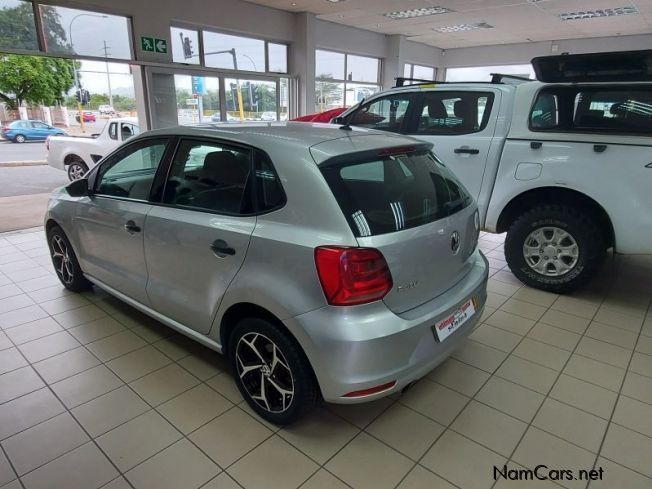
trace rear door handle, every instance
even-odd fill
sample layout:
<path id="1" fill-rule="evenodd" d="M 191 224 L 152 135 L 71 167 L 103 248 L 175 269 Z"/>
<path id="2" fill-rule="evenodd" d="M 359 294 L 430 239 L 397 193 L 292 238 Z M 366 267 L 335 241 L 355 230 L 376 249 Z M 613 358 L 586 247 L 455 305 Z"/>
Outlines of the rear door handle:
<path id="1" fill-rule="evenodd" d="M 480 153 L 479 149 L 462 147 L 458 148 L 455 148 L 454 151 L 455 154 L 469 154 L 476 155 Z"/>
<path id="2" fill-rule="evenodd" d="M 139 232 L 141 232 L 141 228 L 135 224 L 134 220 L 130 220 L 125 223 L 124 228 L 129 234 L 133 234 Z"/>
<path id="3" fill-rule="evenodd" d="M 212 243 L 210 247 L 214 254 L 222 258 L 235 255 L 236 252 L 234 248 L 228 246 L 227 242 L 221 239 L 217 239 Z"/>
<path id="4" fill-rule="evenodd" d="M 604 152 L 607 148 L 607 145 L 605 144 L 594 144 L 593 148 L 595 152 L 600 153 Z"/>

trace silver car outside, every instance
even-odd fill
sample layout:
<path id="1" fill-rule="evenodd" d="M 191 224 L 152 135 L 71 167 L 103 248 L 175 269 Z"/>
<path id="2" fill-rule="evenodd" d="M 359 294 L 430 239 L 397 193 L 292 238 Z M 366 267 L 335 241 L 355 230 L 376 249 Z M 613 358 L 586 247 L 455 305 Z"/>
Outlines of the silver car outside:
<path id="1" fill-rule="evenodd" d="M 402 390 L 443 362 L 477 324 L 485 306 L 488 263 L 477 247 L 478 222 L 475 202 L 449 216 L 421 226 L 376 236 L 357 236 L 324 177 L 323 167 L 339 157 L 349 158 L 380 151 L 428 145 L 406 137 L 362 129 L 339 128 L 328 124 L 279 123 L 260 125 L 223 127 L 212 125 L 173 128 L 141 134 L 104 159 L 83 179 L 53 193 L 44 221 L 55 268 L 64 285 L 74 290 L 91 282 L 170 327 L 231 358 L 238 387 L 255 410 L 266 419 L 279 424 L 290 423 L 306 411 L 304 404 L 310 407 L 320 396 L 329 403 L 354 403 L 370 401 Z M 239 216 L 199 211 L 162 204 L 152 189 L 148 198 L 134 199 L 103 195 L 93 190 L 102 166 L 127 148 L 153 140 L 165 141 L 166 151 L 157 172 L 165 175 L 181 140 L 196 139 L 263 151 L 269 158 L 286 197 L 283 205 L 269 211 Z M 360 305 L 338 306 L 329 304 L 316 269 L 315 249 L 324 246 L 379 249 L 387 261 L 393 282 L 383 299 Z M 250 319 L 273 324 L 276 332 L 288 337 L 279 342 L 269 335 L 246 337 L 252 341 L 272 340 L 264 346 L 273 357 L 261 371 L 261 383 L 272 382 L 274 366 L 304 361 L 305 371 L 292 371 L 293 396 L 282 394 L 283 409 L 266 409 L 266 401 L 242 383 L 242 371 L 229 348 L 234 330 Z M 443 341 L 436 341 L 433 325 L 457 314 L 464 305 L 472 302 L 476 313 Z M 300 397 L 295 390 L 304 381 L 314 383 L 314 391 Z M 217 253 L 214 244 L 220 240 L 229 244 L 229 254 Z M 286 351 L 296 345 L 297 352 Z"/>

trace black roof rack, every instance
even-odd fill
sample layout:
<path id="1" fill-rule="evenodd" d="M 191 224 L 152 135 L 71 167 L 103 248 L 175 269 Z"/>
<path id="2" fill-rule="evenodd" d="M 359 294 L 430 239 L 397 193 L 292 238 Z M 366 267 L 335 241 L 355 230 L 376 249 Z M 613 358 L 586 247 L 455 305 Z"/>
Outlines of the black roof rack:
<path id="1" fill-rule="evenodd" d="M 420 79 L 405 77 L 395 77 L 396 83 L 394 88 L 399 88 L 405 86 L 406 81 L 412 82 L 411 85 L 417 86 L 435 84 L 440 85 L 444 84 L 448 85 L 461 84 L 484 84 L 488 83 L 497 84 L 503 84 L 503 78 L 512 79 L 522 81 L 535 81 L 529 78 L 515 75 L 492 73 L 492 78 L 490 82 L 484 81 L 466 81 L 452 82 Z"/>
<path id="2" fill-rule="evenodd" d="M 535 81 L 530 78 L 518 75 L 514 75 L 497 73 L 491 73 L 492 78 L 491 83 L 502 83 L 502 79 L 507 79 L 523 81 Z"/>

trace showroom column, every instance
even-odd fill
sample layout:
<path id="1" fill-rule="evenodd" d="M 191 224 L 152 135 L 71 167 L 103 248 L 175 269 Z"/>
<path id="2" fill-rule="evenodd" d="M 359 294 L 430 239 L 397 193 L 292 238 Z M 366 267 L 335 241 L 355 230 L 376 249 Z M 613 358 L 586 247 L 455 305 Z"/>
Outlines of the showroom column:
<path id="1" fill-rule="evenodd" d="M 314 14 L 308 13 L 297 13 L 295 16 L 295 36 L 291 51 L 291 59 L 290 72 L 298 76 L 299 85 L 298 104 L 299 115 L 303 115 L 314 112 L 315 104 L 315 26 L 316 18 Z"/>
<path id="2" fill-rule="evenodd" d="M 403 50 L 404 52 L 403 44 L 405 41 L 405 37 L 401 35 L 387 35 L 386 50 L 387 54 L 384 63 L 382 77 L 382 85 L 385 89 L 393 87 L 395 84 L 395 78 L 403 74 L 404 57 Z"/>

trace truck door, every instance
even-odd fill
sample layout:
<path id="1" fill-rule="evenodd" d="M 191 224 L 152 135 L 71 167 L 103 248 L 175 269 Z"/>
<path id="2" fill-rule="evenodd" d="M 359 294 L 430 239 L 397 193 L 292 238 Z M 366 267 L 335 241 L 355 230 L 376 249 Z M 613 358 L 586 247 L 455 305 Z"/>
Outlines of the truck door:
<path id="1" fill-rule="evenodd" d="M 479 197 L 487 163 L 489 151 L 494 138 L 498 110 L 500 106 L 501 92 L 497 90 L 483 89 L 468 91 L 437 89 L 422 92 L 416 111 L 415 117 L 411 118 L 411 126 L 405 133 L 434 144 L 434 152 L 457 176 L 475 199 Z"/>

